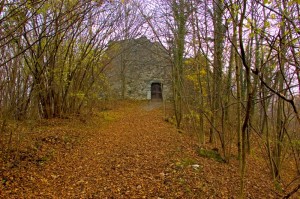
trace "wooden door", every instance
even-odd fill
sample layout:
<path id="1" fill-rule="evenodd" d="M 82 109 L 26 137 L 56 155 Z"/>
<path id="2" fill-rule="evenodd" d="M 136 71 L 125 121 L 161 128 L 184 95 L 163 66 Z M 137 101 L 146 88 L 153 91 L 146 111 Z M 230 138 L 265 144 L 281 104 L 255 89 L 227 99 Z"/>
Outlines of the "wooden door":
<path id="1" fill-rule="evenodd" d="M 154 100 L 162 100 L 162 88 L 160 83 L 152 83 L 151 88 L 151 99 Z"/>

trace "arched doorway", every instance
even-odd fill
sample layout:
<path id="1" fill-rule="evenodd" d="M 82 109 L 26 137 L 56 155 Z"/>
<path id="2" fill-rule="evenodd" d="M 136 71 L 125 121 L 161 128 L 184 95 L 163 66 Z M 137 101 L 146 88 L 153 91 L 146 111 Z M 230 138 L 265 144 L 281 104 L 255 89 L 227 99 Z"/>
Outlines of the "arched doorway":
<path id="1" fill-rule="evenodd" d="M 151 100 L 162 100 L 162 84 L 160 83 L 152 83 L 151 86 Z"/>

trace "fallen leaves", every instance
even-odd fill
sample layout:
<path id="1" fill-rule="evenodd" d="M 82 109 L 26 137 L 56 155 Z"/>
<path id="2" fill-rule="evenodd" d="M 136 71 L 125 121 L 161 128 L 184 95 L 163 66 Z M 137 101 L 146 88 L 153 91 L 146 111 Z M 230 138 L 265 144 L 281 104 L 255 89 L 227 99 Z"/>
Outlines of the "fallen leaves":
<path id="1" fill-rule="evenodd" d="M 195 140 L 190 135 L 178 134 L 175 128 L 170 124 L 163 121 L 163 116 L 157 105 L 151 106 L 139 103 L 126 103 L 118 108 L 97 114 L 88 121 L 80 125 L 71 120 L 67 123 L 60 121 L 56 125 L 52 124 L 45 129 L 50 134 L 41 138 L 42 134 L 36 135 L 36 148 L 37 154 L 33 154 L 32 160 L 39 154 L 43 157 L 51 153 L 51 158 L 45 160 L 43 164 L 28 164 L 14 168 L 6 168 L 1 171 L 2 182 L 0 189 L 0 196 L 6 198 L 155 198 L 159 199 L 176 198 L 220 198 L 237 197 L 239 188 L 239 174 L 237 161 L 229 164 L 221 164 L 212 159 L 200 157 L 195 149 Z M 251 173 L 247 185 L 247 194 L 253 198 L 264 197 L 274 197 L 271 180 L 267 178 L 259 179 L 260 173 Z M 23 161 L 29 161 L 28 157 Z"/>

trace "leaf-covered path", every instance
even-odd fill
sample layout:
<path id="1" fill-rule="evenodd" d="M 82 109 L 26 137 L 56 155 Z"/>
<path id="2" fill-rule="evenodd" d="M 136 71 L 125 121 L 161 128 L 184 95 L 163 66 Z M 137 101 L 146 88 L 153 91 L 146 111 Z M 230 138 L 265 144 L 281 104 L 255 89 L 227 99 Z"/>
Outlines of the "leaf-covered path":
<path id="1" fill-rule="evenodd" d="M 10 198 L 140 198 L 225 198 L 237 196 L 239 189 L 239 180 L 238 167 L 236 163 L 226 164 L 199 157 L 196 153 L 196 142 L 189 135 L 179 134 L 173 126 L 163 120 L 163 112 L 154 105 L 127 103 L 125 107 L 103 112 L 89 122 L 94 124 L 93 128 L 86 126 L 88 130 L 84 139 L 69 150 L 58 150 L 54 152 L 53 158 L 41 166 L 29 166 L 21 168 L 14 174 L 14 178 L 9 185 L 2 187 L 2 196 Z M 274 197 L 274 192 L 272 192 L 269 178 L 262 175 L 264 168 L 258 167 L 252 169 L 246 182 L 247 194 L 248 198 L 266 197 L 270 198 Z"/>
<path id="2" fill-rule="evenodd" d="M 55 174 L 61 176 L 59 180 L 60 188 L 53 190 L 58 196 L 61 194 L 68 195 L 72 198 L 80 197 L 101 198 L 127 198 L 160 197 L 164 197 L 164 192 L 170 192 L 163 187 L 164 169 L 168 167 L 170 157 L 177 142 L 174 139 L 174 128 L 166 123 L 162 123 L 162 119 L 160 115 L 154 114 L 135 107 L 122 110 L 106 116 L 112 121 L 104 128 L 90 137 L 86 144 L 76 150 L 72 157 L 62 160 L 60 168 L 64 172 Z M 74 155 L 77 159 L 73 159 Z"/>

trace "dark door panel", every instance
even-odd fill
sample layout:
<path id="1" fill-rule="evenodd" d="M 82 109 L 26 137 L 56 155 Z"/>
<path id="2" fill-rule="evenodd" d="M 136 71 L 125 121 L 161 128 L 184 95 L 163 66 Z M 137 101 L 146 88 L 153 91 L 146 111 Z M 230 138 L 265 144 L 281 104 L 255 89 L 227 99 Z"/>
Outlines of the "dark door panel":
<path id="1" fill-rule="evenodd" d="M 162 97 L 162 88 L 160 83 L 152 83 L 151 88 L 151 99 L 160 99 L 161 101 Z"/>

